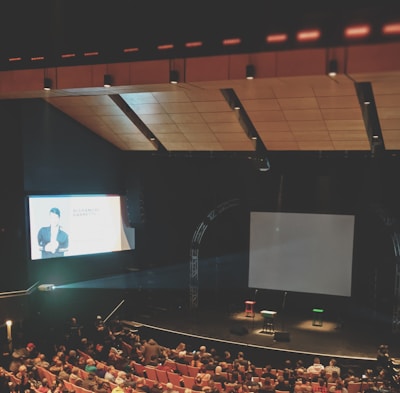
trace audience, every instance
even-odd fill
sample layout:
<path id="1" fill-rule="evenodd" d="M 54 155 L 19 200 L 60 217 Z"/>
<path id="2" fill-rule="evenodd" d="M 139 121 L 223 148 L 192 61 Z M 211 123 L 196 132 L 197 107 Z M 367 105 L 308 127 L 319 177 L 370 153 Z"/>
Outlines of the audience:
<path id="1" fill-rule="evenodd" d="M 264 368 L 256 367 L 240 350 L 233 361 L 229 351 L 221 352 L 222 357 L 214 347 L 208 351 L 206 345 L 200 345 L 198 351 L 188 353 L 184 342 L 179 343 L 175 350 L 161 345 L 152 338 L 142 340 L 138 334 L 133 338 L 120 327 L 118 334 L 104 326 L 105 330 L 110 331 L 110 335 L 106 336 L 100 342 L 98 334 L 94 338 L 82 337 L 78 348 L 68 348 L 62 343 L 54 345 L 54 354 L 50 354 L 51 362 L 47 362 L 47 356 L 34 344 L 30 342 L 23 348 L 15 351 L 16 356 L 11 360 L 9 372 L 0 367 L 0 393 L 97 393 L 191 393 L 195 391 L 210 393 L 276 393 L 283 390 L 292 393 L 348 393 L 348 386 L 362 379 L 352 369 L 348 369 L 341 379 L 341 370 L 334 358 L 329 359 L 329 363 L 325 368 L 318 356 L 314 357 L 312 365 L 305 369 L 303 360 L 299 359 L 293 367 L 290 359 L 286 359 L 279 370 L 274 369 L 271 363 L 267 363 Z M 397 381 L 387 368 L 382 367 L 383 362 L 378 360 L 376 370 L 367 369 L 362 377 L 363 384 L 360 393 L 400 393 Z M 178 386 L 170 382 L 154 381 L 146 378 L 145 366 L 177 374 L 177 370 L 167 365 L 172 363 L 182 363 L 200 367 L 192 387 L 184 386 L 182 378 Z M 105 360 L 98 355 L 104 348 L 109 352 Z M 134 364 L 143 366 L 142 372 Z"/>

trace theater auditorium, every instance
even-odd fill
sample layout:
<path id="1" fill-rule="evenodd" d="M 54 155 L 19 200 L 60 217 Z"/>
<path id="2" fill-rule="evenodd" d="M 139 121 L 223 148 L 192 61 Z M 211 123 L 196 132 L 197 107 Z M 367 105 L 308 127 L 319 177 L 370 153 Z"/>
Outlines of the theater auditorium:
<path id="1" fill-rule="evenodd" d="M 8 370 L 29 342 L 51 362 L 56 347 L 69 342 L 71 317 L 79 322 L 80 339 L 95 340 L 98 320 L 115 335 L 128 332 L 171 349 L 185 342 L 187 357 L 203 346 L 220 354 L 229 351 L 235 359 L 240 351 L 260 369 L 268 364 L 283 371 L 285 362 L 312 364 L 317 356 L 326 366 L 333 357 L 346 375 L 354 372 L 359 380 L 367 381 L 366 370 L 373 370 L 374 385 L 380 377 L 379 349 L 386 348 L 391 389 L 396 390 L 400 363 L 400 243 L 399 210 L 400 190 L 400 5 L 392 2 L 325 5 L 318 2 L 241 4 L 201 2 L 190 7 L 182 2 L 87 2 L 74 6 L 74 2 L 24 3 L 6 1 L 1 33 L 5 38 L 0 45 L 1 178 L 0 251 L 0 324 L 1 366 Z"/>

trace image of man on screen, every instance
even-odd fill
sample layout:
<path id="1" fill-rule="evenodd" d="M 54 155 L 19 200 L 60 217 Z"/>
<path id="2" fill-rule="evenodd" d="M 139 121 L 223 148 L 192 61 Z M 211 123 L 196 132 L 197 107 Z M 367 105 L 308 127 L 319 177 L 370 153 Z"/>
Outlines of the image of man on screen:
<path id="1" fill-rule="evenodd" d="M 50 225 L 40 228 L 38 235 L 38 240 L 39 248 L 41 252 L 41 259 L 60 257 L 64 256 L 64 253 L 68 250 L 69 242 L 69 237 L 67 233 L 61 228 L 60 223 L 60 218 L 61 214 L 59 209 L 55 207 L 51 208 L 49 213 L 50 219 Z"/>

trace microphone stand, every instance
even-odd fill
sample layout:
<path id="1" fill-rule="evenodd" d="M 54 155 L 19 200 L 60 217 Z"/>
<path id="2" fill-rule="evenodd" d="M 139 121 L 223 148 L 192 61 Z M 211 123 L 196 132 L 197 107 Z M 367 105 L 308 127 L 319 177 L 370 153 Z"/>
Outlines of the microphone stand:
<path id="1" fill-rule="evenodd" d="M 105 324 L 109 318 L 114 314 L 125 301 L 125 299 L 123 299 L 111 312 L 103 321 Z"/>
<path id="2" fill-rule="evenodd" d="M 284 294 L 283 298 L 281 311 L 282 315 L 282 320 L 281 327 L 282 331 L 285 331 L 285 320 L 284 313 L 286 302 L 287 291 L 285 291 Z"/>

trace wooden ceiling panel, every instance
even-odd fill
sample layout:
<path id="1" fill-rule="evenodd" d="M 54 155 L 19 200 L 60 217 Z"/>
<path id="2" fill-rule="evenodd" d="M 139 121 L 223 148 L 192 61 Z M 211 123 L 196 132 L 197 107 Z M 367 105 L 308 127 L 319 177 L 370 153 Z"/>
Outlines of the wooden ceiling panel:
<path id="1" fill-rule="evenodd" d="M 140 118 L 143 122 L 149 126 L 149 127 L 154 124 L 172 124 L 174 123 L 170 116 L 167 114 L 154 114 L 152 115 L 141 115 Z"/>
<path id="2" fill-rule="evenodd" d="M 279 100 L 273 99 L 240 99 L 246 111 L 250 112 L 259 111 L 280 110 L 281 108 L 278 101 Z"/>
<path id="3" fill-rule="evenodd" d="M 400 119 L 400 102 L 399 105 L 395 107 L 396 106 L 384 107 L 378 107 L 377 109 L 379 114 L 379 118 L 383 120 L 388 119 Z"/>
<path id="4" fill-rule="evenodd" d="M 356 130 L 365 132 L 365 136 L 367 137 L 367 135 L 365 131 L 365 126 L 363 120 L 327 120 L 326 123 L 329 131 L 337 131 L 352 130 L 352 131 Z"/>
<path id="5" fill-rule="evenodd" d="M 240 142 L 242 141 L 237 142 L 230 140 L 228 141 L 221 141 L 220 144 L 222 148 L 223 151 L 235 151 L 246 152 L 250 152 L 254 150 L 254 145 L 250 143 L 246 143 Z"/>
<path id="6" fill-rule="evenodd" d="M 228 104 L 225 100 L 221 100 L 219 101 L 199 101 L 193 102 L 193 104 L 196 108 L 198 112 L 205 113 L 223 112 L 227 112 L 231 111 L 231 109 Z"/>
<path id="7" fill-rule="evenodd" d="M 288 122 L 286 121 L 267 121 L 263 122 L 257 122 L 253 123 L 258 131 L 259 135 L 265 132 L 287 132 L 291 131 L 291 127 L 290 127 Z"/>
<path id="8" fill-rule="evenodd" d="M 174 102 L 170 103 L 163 103 L 160 105 L 165 113 L 174 113 L 178 114 L 187 113 L 192 113 L 198 111 L 198 110 L 195 103 L 191 103 L 187 102 L 183 103 L 177 103 Z M 140 114 L 139 112 L 136 113 Z M 134 106 L 133 109 L 135 109 Z"/>
<path id="9" fill-rule="evenodd" d="M 383 107 L 398 107 L 400 102 L 400 94 L 375 94 L 374 97 L 376 105 L 378 108 Z"/>
<path id="10" fill-rule="evenodd" d="M 218 143 L 218 140 L 214 134 L 210 132 L 202 132 L 200 133 L 191 133 L 186 135 L 186 138 L 193 144 L 206 142 L 213 143 Z"/>
<path id="11" fill-rule="evenodd" d="M 212 112 L 204 113 L 201 114 L 202 118 L 208 123 L 225 123 L 229 122 L 234 123 L 238 122 L 238 120 L 236 114 L 232 111 L 225 111 L 217 113 Z"/>
<path id="12" fill-rule="evenodd" d="M 167 134 L 180 132 L 179 127 L 177 124 L 173 124 L 172 123 L 168 124 L 152 124 L 151 127 L 151 131 L 158 137 L 159 137 L 163 134 Z"/>
<path id="13" fill-rule="evenodd" d="M 315 97 L 304 97 L 300 98 L 279 98 L 278 101 L 280 107 L 284 110 L 300 110 L 317 109 L 319 108 L 318 103 Z"/>
<path id="14" fill-rule="evenodd" d="M 132 110 L 137 114 L 140 116 L 141 115 L 165 114 L 165 111 L 162 105 L 157 103 L 148 103 L 134 104 L 130 103 L 129 105 Z"/>
<path id="15" fill-rule="evenodd" d="M 230 134 L 239 133 L 243 135 L 243 129 L 239 123 L 208 123 L 208 127 L 215 133 L 228 133 Z"/>
<path id="16" fill-rule="evenodd" d="M 324 141 L 298 140 L 298 145 L 300 150 L 305 151 L 316 151 L 314 150 L 321 151 L 328 151 L 335 150 L 334 144 L 330 141 Z"/>
<path id="17" fill-rule="evenodd" d="M 177 124 L 177 126 L 178 130 L 185 135 L 204 132 L 206 133 L 211 131 L 207 124 L 203 123 L 190 123 L 186 124 L 181 123 Z"/>
<path id="18" fill-rule="evenodd" d="M 322 109 L 321 112 L 325 120 L 362 120 L 362 115 L 361 110 L 358 106 L 358 108 L 338 108 L 334 109 L 332 108 L 326 109 Z"/>
<path id="19" fill-rule="evenodd" d="M 164 92 L 154 92 L 153 95 L 157 101 L 157 102 L 162 103 L 178 103 L 189 102 L 191 101 L 189 97 L 187 95 L 185 91 L 168 91 Z"/>
<path id="20" fill-rule="evenodd" d="M 318 96 L 316 97 L 318 104 L 321 109 L 335 109 L 360 108 L 359 101 L 358 103 L 358 98 L 354 93 L 353 95 L 323 96 Z"/>
<path id="21" fill-rule="evenodd" d="M 298 141 L 305 141 L 303 142 L 316 141 L 314 140 L 321 142 L 321 141 L 326 142 L 331 140 L 330 134 L 328 132 L 318 131 L 306 131 L 308 132 L 302 131 L 296 131 L 298 132 L 293 132 L 293 134 L 294 138 Z"/>
<path id="22" fill-rule="evenodd" d="M 284 115 L 283 111 L 273 110 L 269 110 L 271 111 L 249 111 L 248 114 L 253 124 L 256 124 L 262 122 L 279 122 L 286 121 L 285 115 Z"/>
<path id="23" fill-rule="evenodd" d="M 284 141 L 294 141 L 296 140 L 293 133 L 291 132 L 265 132 L 260 134 L 261 139 L 262 137 L 263 142 L 267 144 L 267 146 L 269 142 Z"/>
<path id="24" fill-rule="evenodd" d="M 154 135 L 167 151 L 204 150 L 255 151 L 254 141 L 248 138 L 236 112 L 231 109 L 220 89 L 233 89 L 243 106 L 250 121 L 267 149 L 284 151 L 293 150 L 371 150 L 354 83 L 367 76 L 373 84 L 378 114 L 386 148 L 400 146 L 397 131 L 400 127 L 400 89 L 399 72 L 393 75 L 385 73 L 380 76 L 364 74 L 353 80 L 353 76 L 341 75 L 331 78 L 324 75 L 257 79 L 251 80 L 220 80 L 174 85 L 167 84 L 113 87 L 112 94 L 120 95 L 133 113 Z M 84 96 L 78 96 L 76 89 L 73 96 L 65 96 L 47 97 L 46 100 L 96 133 L 121 148 L 124 142 L 127 150 L 153 150 L 154 146 L 126 113 L 106 93 Z"/>
<path id="25" fill-rule="evenodd" d="M 370 151 L 370 145 L 368 141 L 361 142 L 355 141 L 345 141 L 341 140 L 343 141 L 333 141 L 334 150 L 341 151 Z"/>
<path id="26" fill-rule="evenodd" d="M 322 120 L 322 115 L 319 109 L 304 109 L 306 110 L 298 109 L 294 109 L 292 110 L 284 110 L 283 113 L 285 118 L 289 121 L 294 121 L 298 120 L 303 121 L 315 121 Z"/>
<path id="27" fill-rule="evenodd" d="M 158 138 L 163 144 L 166 143 L 189 143 L 189 142 L 185 135 L 181 133 L 172 133 L 168 134 L 164 134 L 159 136 Z"/>
<path id="28" fill-rule="evenodd" d="M 192 112 L 190 113 L 183 113 L 181 114 L 177 113 L 173 113 L 169 114 L 171 121 L 177 124 L 205 124 L 205 121 L 203 117 L 200 113 L 196 112 Z"/>
<path id="29" fill-rule="evenodd" d="M 169 151 L 173 152 L 176 151 L 194 151 L 195 149 L 193 145 L 188 142 L 172 142 L 166 141 L 164 142 L 163 143 L 164 147 Z"/>
<path id="30" fill-rule="evenodd" d="M 294 141 L 269 141 L 267 146 L 268 150 L 275 151 L 299 151 L 300 149 L 299 145 L 298 145 L 297 141 L 293 140 Z"/>
<path id="31" fill-rule="evenodd" d="M 218 142 L 213 143 L 211 142 L 202 142 L 200 141 L 193 145 L 196 152 L 197 151 L 223 151 L 225 150 L 222 145 Z"/>
<path id="32" fill-rule="evenodd" d="M 291 121 L 287 123 L 289 127 L 293 132 L 310 131 L 319 131 L 326 130 L 327 132 L 327 127 L 325 122 L 322 120 L 317 120 L 313 121 Z"/>
<path id="33" fill-rule="evenodd" d="M 330 138 L 334 141 L 347 141 L 360 142 L 363 144 L 368 141 L 368 139 L 363 131 L 345 130 L 341 130 L 343 131 L 330 131 Z"/>

